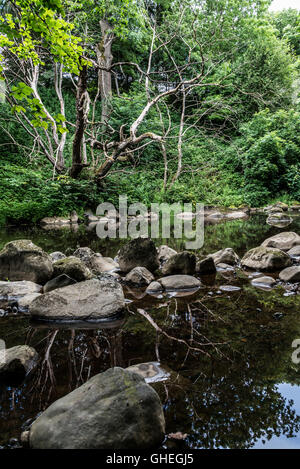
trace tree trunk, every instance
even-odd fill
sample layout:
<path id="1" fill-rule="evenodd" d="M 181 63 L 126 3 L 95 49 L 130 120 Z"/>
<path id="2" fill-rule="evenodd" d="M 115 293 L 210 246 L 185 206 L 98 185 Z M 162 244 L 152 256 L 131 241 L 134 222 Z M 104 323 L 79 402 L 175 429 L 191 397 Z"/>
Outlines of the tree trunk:
<path id="1" fill-rule="evenodd" d="M 73 178 L 77 178 L 85 165 L 87 164 L 83 160 L 83 145 L 84 133 L 88 111 L 88 104 L 89 100 L 87 90 L 87 67 L 83 65 L 80 72 L 76 96 L 76 126 L 74 138 L 73 143 L 72 162 L 72 166 L 70 172 L 70 176 Z"/>
<path id="2" fill-rule="evenodd" d="M 107 71 L 100 69 L 102 68 L 110 69 L 113 59 L 111 48 L 114 37 L 111 26 L 106 20 L 102 19 L 100 22 L 101 31 L 102 35 L 102 39 L 98 46 L 97 51 L 97 58 L 98 64 L 101 68 L 99 69 L 98 78 L 100 86 L 101 98 L 102 112 L 101 117 L 101 121 L 104 125 L 108 122 L 110 113 L 110 103 L 112 95 L 112 85 L 111 72 Z"/>

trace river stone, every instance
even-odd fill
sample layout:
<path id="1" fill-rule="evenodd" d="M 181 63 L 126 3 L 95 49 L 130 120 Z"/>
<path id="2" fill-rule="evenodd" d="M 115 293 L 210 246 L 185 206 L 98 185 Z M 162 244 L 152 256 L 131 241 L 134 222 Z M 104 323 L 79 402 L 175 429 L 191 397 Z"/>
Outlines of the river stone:
<path id="1" fill-rule="evenodd" d="M 124 296 L 122 288 L 118 282 L 111 275 L 109 278 L 93 279 L 77 283 L 72 285 L 57 289 L 40 296 L 31 303 L 29 310 L 32 317 L 42 319 L 57 320 L 61 319 L 66 320 L 80 319 L 81 320 L 96 320 L 114 316 L 124 308 L 125 304 Z"/>
<path id="2" fill-rule="evenodd" d="M 39 247 L 33 244 L 31 240 L 16 240 L 6 244 L 0 253 L 0 278 L 12 281 L 26 280 L 41 284 L 46 283 L 51 277 L 53 273 L 53 268 L 50 256 Z"/>
<path id="3" fill-rule="evenodd" d="M 54 272 L 53 273 L 53 277 L 57 277 L 64 274 L 70 277 L 79 282 L 92 278 L 92 273 L 81 260 L 73 256 L 70 256 L 60 260 L 53 263 Z"/>
<path id="4" fill-rule="evenodd" d="M 271 225 L 282 224 L 288 224 L 292 223 L 293 219 L 283 212 L 274 212 L 276 213 L 271 213 L 268 217 L 266 221 L 266 223 Z"/>
<path id="5" fill-rule="evenodd" d="M 300 282 L 300 266 L 293 266 L 289 267 L 280 272 L 279 276 L 280 280 L 285 281 L 283 282 L 295 283 Z"/>
<path id="6" fill-rule="evenodd" d="M 164 275 L 172 275 L 179 274 L 190 275 L 194 274 L 196 265 L 196 256 L 192 253 L 187 251 L 183 251 L 173 256 L 163 265 L 161 270 Z"/>
<path id="7" fill-rule="evenodd" d="M 159 362 L 147 362 L 145 363 L 141 363 L 127 367 L 126 369 L 139 375 L 148 383 L 152 383 L 164 381 L 168 380 L 170 374 L 167 370 L 163 368 Z"/>
<path id="8" fill-rule="evenodd" d="M 151 239 L 147 238 L 136 238 L 122 246 L 118 254 L 118 259 L 120 270 L 125 273 L 127 273 L 136 267 L 146 267 L 150 272 L 154 272 L 159 266 L 158 256 L 156 248 L 154 243 Z"/>
<path id="9" fill-rule="evenodd" d="M 154 279 L 154 277 L 150 271 L 149 271 L 144 267 L 137 267 L 133 269 L 126 275 L 125 280 L 127 282 L 135 285 L 142 286 L 149 285 Z"/>
<path id="10" fill-rule="evenodd" d="M 18 377 L 23 378 L 36 366 L 38 359 L 38 355 L 34 348 L 24 345 L 20 345 L 8 349 L 0 350 L 0 375 L 1 377 L 5 376 L 5 378 L 9 377 Z"/>
<path id="11" fill-rule="evenodd" d="M 214 261 L 212 257 L 207 257 L 197 262 L 196 267 L 196 272 L 202 275 L 208 274 L 212 274 L 216 273 L 216 267 Z"/>
<path id="12" fill-rule="evenodd" d="M 238 256 L 234 251 L 232 248 L 226 248 L 224 249 L 216 252 L 212 254 L 210 254 L 210 257 L 212 257 L 216 265 L 220 264 L 221 263 L 231 265 L 236 265 L 240 260 Z"/>
<path id="13" fill-rule="evenodd" d="M 20 311 L 21 312 L 28 312 L 30 304 L 33 303 L 31 302 L 42 294 L 38 293 L 31 293 L 24 296 L 18 300 L 18 308 Z"/>
<path id="14" fill-rule="evenodd" d="M 71 221 L 69 218 L 59 217 L 46 217 L 39 221 L 42 226 L 45 225 L 67 225 L 71 223 Z"/>
<path id="15" fill-rule="evenodd" d="M 147 292 L 172 291 L 185 290 L 199 288 L 201 283 L 199 280 L 194 277 L 187 275 L 173 275 L 171 276 L 163 277 L 157 280 L 157 282 L 152 282 L 148 287 L 146 291 Z"/>
<path id="16" fill-rule="evenodd" d="M 56 252 L 53 252 L 49 254 L 52 261 L 53 262 L 55 262 L 62 259 L 66 258 L 66 255 L 59 251 L 54 251 Z"/>
<path id="17" fill-rule="evenodd" d="M 300 237 L 297 233 L 293 232 L 282 232 L 265 240 L 262 244 L 262 246 L 273 248 L 277 248 L 282 250 L 284 251 L 288 251 L 294 247 L 300 245 Z"/>
<path id="18" fill-rule="evenodd" d="M 275 206 L 280 208 L 284 211 L 288 211 L 289 208 L 288 204 L 284 203 L 280 201 L 276 203 Z"/>
<path id="19" fill-rule="evenodd" d="M 297 246 L 296 246 L 291 249 L 287 252 L 288 255 L 293 258 L 297 258 L 300 257 L 300 245 L 299 245 Z"/>
<path id="20" fill-rule="evenodd" d="M 162 407 L 159 397 L 152 387 L 146 383 L 142 377 L 135 373 L 116 367 L 95 376 L 78 388 L 55 402 L 44 412 L 37 419 L 30 428 L 29 441 L 30 448 L 41 449 L 76 449 L 135 450 L 150 449 L 158 446 L 164 440 L 165 422 Z"/>
<path id="21" fill-rule="evenodd" d="M 42 289 L 42 286 L 30 281 L 17 281 L 15 282 L 0 282 L 0 299 L 4 299 L 4 298 L 9 300 L 18 299 L 26 295 L 36 293 L 40 293 Z"/>
<path id="22" fill-rule="evenodd" d="M 271 272 L 280 270 L 291 265 L 292 261 L 290 257 L 283 251 L 279 249 L 261 246 L 248 251 L 242 259 L 241 263 L 243 267 L 255 270 L 263 271 L 267 271 Z"/>
<path id="23" fill-rule="evenodd" d="M 248 218 L 248 214 L 243 211 L 237 211 L 235 212 L 230 212 L 226 214 L 226 218 L 229 219 L 241 219 Z"/>
<path id="24" fill-rule="evenodd" d="M 164 263 L 177 253 L 175 250 L 166 245 L 160 245 L 158 249 L 158 258 L 160 263 L 162 264 Z"/>
<path id="25" fill-rule="evenodd" d="M 61 288 L 66 286 L 75 284 L 76 282 L 77 281 L 65 274 L 62 274 L 52 279 L 47 282 L 43 289 L 43 292 L 46 293 L 58 288 Z"/>
<path id="26" fill-rule="evenodd" d="M 103 257 L 100 253 L 96 253 L 91 249 L 87 247 L 81 247 L 76 250 L 73 255 L 81 260 L 92 273 L 96 275 L 100 274 L 104 272 L 109 272 L 118 269 L 119 265 L 112 258 L 108 257 Z"/>
<path id="27" fill-rule="evenodd" d="M 271 288 L 276 285 L 276 281 L 273 277 L 267 276 L 262 276 L 260 277 L 259 277 L 252 279 L 251 284 L 254 286 L 265 288 Z"/>
<path id="28" fill-rule="evenodd" d="M 220 212 L 212 212 L 214 213 L 210 213 L 207 215 L 207 219 L 210 220 L 214 220 L 223 219 L 225 215 Z"/>

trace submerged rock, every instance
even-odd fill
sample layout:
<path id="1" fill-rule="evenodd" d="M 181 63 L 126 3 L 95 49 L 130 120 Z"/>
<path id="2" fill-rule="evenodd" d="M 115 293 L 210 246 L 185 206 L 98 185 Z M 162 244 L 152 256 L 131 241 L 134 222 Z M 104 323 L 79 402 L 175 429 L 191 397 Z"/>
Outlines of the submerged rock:
<path id="1" fill-rule="evenodd" d="M 280 270 L 291 265 L 292 261 L 290 257 L 283 251 L 279 249 L 261 246 L 256 248 L 252 249 L 245 254 L 241 261 L 242 266 L 250 269 L 263 271 L 267 271 L 271 272 Z"/>
<path id="2" fill-rule="evenodd" d="M 201 260 L 196 263 L 196 272 L 200 274 L 201 275 L 212 274 L 216 273 L 216 268 L 215 263 L 212 257 L 207 257 Z"/>
<path id="3" fill-rule="evenodd" d="M 120 270 L 125 273 L 127 273 L 136 267 L 143 267 L 147 268 L 150 272 L 154 272 L 159 266 L 158 256 L 156 248 L 154 243 L 151 239 L 147 238 L 137 238 L 132 240 L 123 246 L 121 248 L 118 254 L 118 259 Z"/>
<path id="4" fill-rule="evenodd" d="M 6 244 L 0 253 L 0 278 L 4 280 L 8 279 L 11 281 L 25 280 L 34 282 L 40 284 L 46 283 L 51 277 L 53 273 L 53 268 L 50 256 L 39 247 L 33 244 L 31 240 L 18 240 L 16 241 L 12 241 Z"/>
<path id="5" fill-rule="evenodd" d="M 70 256 L 55 262 L 53 265 L 54 270 L 53 273 L 53 277 L 57 277 L 64 274 L 75 280 L 79 282 L 92 278 L 92 273 L 81 260 L 73 256 Z"/>
<path id="6" fill-rule="evenodd" d="M 132 284 L 140 286 L 145 286 L 150 284 L 154 279 L 154 277 L 150 271 L 149 271 L 144 267 L 136 267 L 130 271 L 125 277 L 125 281 Z"/>
<path id="7" fill-rule="evenodd" d="M 280 272 L 279 276 L 280 280 L 285 281 L 283 282 L 295 283 L 300 282 L 300 266 L 293 266 L 289 267 Z"/>
<path id="8" fill-rule="evenodd" d="M 210 255 L 213 259 L 216 265 L 221 264 L 235 265 L 239 263 L 240 260 L 238 256 L 234 251 L 232 248 L 227 248 L 220 250 Z"/>
<path id="9" fill-rule="evenodd" d="M 100 279 L 92 279 L 54 290 L 38 297 L 30 304 L 29 311 L 33 319 L 54 320 L 97 320 L 107 318 L 114 316 L 124 308 L 125 302 L 123 291 L 119 283 L 113 277 Z"/>
<path id="10" fill-rule="evenodd" d="M 168 259 L 164 265 L 163 265 L 161 270 L 164 275 L 170 275 L 179 274 L 190 275 L 194 274 L 196 265 L 196 256 L 192 253 L 188 251 L 184 251 L 174 255 Z"/>
<path id="11" fill-rule="evenodd" d="M 262 244 L 263 245 L 261 246 L 281 249 L 283 251 L 288 251 L 294 247 L 300 245 L 300 237 L 297 233 L 293 232 L 282 232 L 265 240 Z"/>
<path id="12" fill-rule="evenodd" d="M 129 449 L 133 450 L 150 449 L 158 446 L 163 441 L 165 430 L 165 422 L 161 403 L 159 397 L 152 387 L 145 383 L 144 379 L 136 373 L 120 368 L 112 368 L 95 376 L 74 391 L 53 403 L 32 425 L 28 436 L 30 447 L 38 449 L 101 449 L 110 450 Z"/>
<path id="13" fill-rule="evenodd" d="M 4 379 L 5 380 L 24 379 L 27 374 L 36 366 L 38 359 L 38 355 L 34 348 L 24 345 L 20 345 L 8 349 L 0 350 L 0 380 Z"/>

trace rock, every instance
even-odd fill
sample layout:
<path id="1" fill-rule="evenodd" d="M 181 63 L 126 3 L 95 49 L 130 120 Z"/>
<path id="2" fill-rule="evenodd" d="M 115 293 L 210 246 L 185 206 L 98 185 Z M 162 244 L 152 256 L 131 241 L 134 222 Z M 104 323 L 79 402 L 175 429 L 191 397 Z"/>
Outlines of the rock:
<path id="1" fill-rule="evenodd" d="M 44 412 L 37 419 L 30 428 L 29 443 L 31 448 L 40 449 L 78 449 L 133 450 L 150 449 L 158 446 L 164 440 L 165 424 L 162 407 L 159 397 L 152 387 L 147 384 L 142 377 L 135 373 L 121 368 L 111 368 L 105 372 L 97 375 L 69 394 L 56 401 Z"/>
<path id="2" fill-rule="evenodd" d="M 159 362 L 148 362 L 144 363 L 141 363 L 127 367 L 126 370 L 133 372 L 139 375 L 148 383 L 153 383 L 160 382 L 168 380 L 170 376 L 170 372 L 164 369 Z"/>
<path id="3" fill-rule="evenodd" d="M 234 272 L 235 270 L 233 266 L 228 264 L 222 263 L 218 263 L 216 267 L 216 270 L 219 271 L 227 271 Z"/>
<path id="4" fill-rule="evenodd" d="M 65 274 L 62 274 L 52 279 L 47 282 L 43 289 L 43 292 L 46 293 L 58 288 L 60 288 L 77 283 L 74 279 Z"/>
<path id="5" fill-rule="evenodd" d="M 300 266 L 293 266 L 289 267 L 280 272 L 279 276 L 280 280 L 285 281 L 283 282 L 295 283 L 300 282 Z"/>
<path id="6" fill-rule="evenodd" d="M 164 275 L 168 275 L 183 274 L 187 275 L 194 274 L 196 265 L 196 256 L 192 253 L 188 251 L 183 251 L 173 256 L 163 265 L 161 270 Z"/>
<path id="7" fill-rule="evenodd" d="M 99 221 L 99 217 L 93 214 L 91 209 L 86 209 L 84 213 L 84 215 L 85 219 L 88 224 L 90 223 L 94 223 Z"/>
<path id="8" fill-rule="evenodd" d="M 262 244 L 262 246 L 273 248 L 277 248 L 282 250 L 284 251 L 288 251 L 294 247 L 300 245 L 300 237 L 297 233 L 293 232 L 282 232 L 265 240 Z"/>
<path id="9" fill-rule="evenodd" d="M 283 213 L 283 211 L 279 206 L 278 208 L 275 204 L 275 206 L 272 206 L 266 209 L 266 212 L 270 214 L 278 214 Z"/>
<path id="10" fill-rule="evenodd" d="M 75 224 L 79 222 L 78 221 L 79 219 L 77 214 L 76 211 L 74 211 L 71 213 L 70 220 L 71 224 Z"/>
<path id="11" fill-rule="evenodd" d="M 251 284 L 256 287 L 269 289 L 276 285 L 276 281 L 273 277 L 267 276 L 263 276 L 259 277 L 252 279 Z"/>
<path id="12" fill-rule="evenodd" d="M 283 225 L 288 226 L 291 222 L 292 224 L 293 219 L 283 212 L 283 211 L 279 213 L 278 212 L 274 213 L 271 213 L 268 217 L 266 221 L 267 224 L 275 226 L 279 225 Z"/>
<path id="13" fill-rule="evenodd" d="M 31 294 L 40 293 L 42 290 L 42 286 L 37 284 L 30 281 L 19 281 L 15 282 L 0 282 L 0 299 L 14 300 L 18 300 L 26 295 Z"/>
<path id="14" fill-rule="evenodd" d="M 290 206 L 290 210 L 295 211 L 300 211 L 300 203 L 299 205 L 293 204 L 295 205 Z"/>
<path id="15" fill-rule="evenodd" d="M 28 312 L 30 304 L 31 304 L 33 300 L 41 295 L 40 293 L 31 293 L 29 294 L 28 294 L 18 300 L 18 308 L 22 313 Z"/>
<path id="16" fill-rule="evenodd" d="M 216 267 L 214 261 L 212 257 L 207 257 L 201 260 L 196 263 L 196 272 L 202 275 L 209 274 L 214 274 L 216 271 Z"/>
<path id="17" fill-rule="evenodd" d="M 109 272 L 118 269 L 119 265 L 112 258 L 108 257 L 103 257 L 100 253 L 96 253 L 91 249 L 87 247 L 81 247 L 76 250 L 73 255 L 81 260 L 92 273 L 96 275 L 100 274 L 104 272 Z"/>
<path id="18" fill-rule="evenodd" d="M 45 225 L 67 225 L 71 223 L 71 221 L 69 218 L 61 217 L 46 217 L 39 221 L 42 226 Z"/>
<path id="19" fill-rule="evenodd" d="M 53 277 L 57 277 L 64 274 L 79 282 L 92 278 L 92 273 L 81 260 L 73 256 L 70 256 L 55 262 L 53 265 L 54 270 L 53 273 Z"/>
<path id="20" fill-rule="evenodd" d="M 137 267 L 133 269 L 125 276 L 125 281 L 132 284 L 142 286 L 149 285 L 154 279 L 154 277 L 151 272 L 146 269 L 145 267 Z"/>
<path id="21" fill-rule="evenodd" d="M 210 254 L 210 257 L 212 257 L 216 265 L 220 264 L 221 263 L 230 265 L 234 265 L 238 264 L 240 260 L 238 256 L 234 251 L 234 250 L 230 248 L 227 248 L 216 252 L 212 254 Z"/>
<path id="22" fill-rule="evenodd" d="M 196 289 L 200 287 L 201 283 L 198 279 L 189 275 L 173 275 L 171 276 L 163 277 L 157 280 L 157 282 L 152 282 L 148 287 L 146 291 L 147 292 L 171 291 L 184 290 Z"/>
<path id="23" fill-rule="evenodd" d="M 162 264 L 164 263 L 173 256 L 178 253 L 175 250 L 166 245 L 161 245 L 158 249 L 158 258 L 160 263 Z"/>
<path id="24" fill-rule="evenodd" d="M 32 317 L 36 319 L 57 320 L 71 320 L 75 319 L 86 320 L 97 320 L 114 316 L 124 309 L 125 303 L 123 291 L 119 283 L 111 275 L 109 278 L 95 279 L 85 281 L 51 291 L 35 299 L 31 304 L 29 310 Z"/>
<path id="25" fill-rule="evenodd" d="M 151 239 L 147 238 L 137 238 L 132 240 L 123 246 L 121 248 L 118 255 L 118 259 L 120 270 L 125 273 L 127 273 L 136 267 L 143 267 L 147 268 L 150 272 L 154 272 L 159 266 L 157 251 L 154 243 Z"/>
<path id="26" fill-rule="evenodd" d="M 6 244 L 0 253 L 0 278 L 4 280 L 16 281 L 23 280 L 31 281 L 40 284 L 44 284 L 50 279 L 53 273 L 53 268 L 50 256 L 39 247 L 35 245 L 29 240 L 19 240 L 15 241 L 12 241 Z"/>
<path id="27" fill-rule="evenodd" d="M 226 214 L 226 218 L 229 219 L 243 219 L 248 218 L 248 214 L 243 211 L 237 211 L 235 212 L 230 212 Z"/>
<path id="28" fill-rule="evenodd" d="M 66 255 L 61 252 L 57 251 L 55 252 L 53 252 L 49 254 L 50 258 L 51 258 L 52 262 L 55 262 L 62 259 L 66 258 Z"/>
<path id="29" fill-rule="evenodd" d="M 284 203 L 280 201 L 276 203 L 275 206 L 280 208 L 284 211 L 288 211 L 289 208 L 288 204 Z"/>
<path id="30" fill-rule="evenodd" d="M 300 257 L 300 245 L 296 246 L 289 250 L 287 253 L 290 257 L 296 259 Z"/>
<path id="31" fill-rule="evenodd" d="M 292 261 L 290 257 L 283 251 L 279 249 L 261 246 L 248 251 L 242 259 L 241 263 L 243 267 L 255 270 L 266 271 L 272 272 L 280 270 L 291 265 Z"/>
<path id="32" fill-rule="evenodd" d="M 179 219 L 187 220 L 191 220 L 195 218 L 196 214 L 192 212 L 181 212 L 177 214 L 176 213 L 176 217 Z"/>
<path id="33" fill-rule="evenodd" d="M 214 213 L 209 213 L 206 218 L 209 220 L 214 220 L 223 219 L 225 215 L 220 212 L 212 212 Z"/>
<path id="34" fill-rule="evenodd" d="M 38 359 L 38 355 L 34 348 L 24 345 L 16 346 L 8 349 L 0 350 L 0 373 L 1 379 L 9 380 L 11 379 L 18 378 L 22 379 L 36 366 Z"/>
<path id="35" fill-rule="evenodd" d="M 221 285 L 219 288 L 220 291 L 227 292 L 229 293 L 232 292 L 240 291 L 241 289 L 240 287 L 232 285 Z"/>

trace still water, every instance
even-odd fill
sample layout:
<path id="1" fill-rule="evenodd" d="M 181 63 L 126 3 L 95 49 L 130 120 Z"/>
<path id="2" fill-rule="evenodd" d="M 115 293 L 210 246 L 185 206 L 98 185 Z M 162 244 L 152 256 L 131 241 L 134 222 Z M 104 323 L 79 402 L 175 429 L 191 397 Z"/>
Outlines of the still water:
<path id="1" fill-rule="evenodd" d="M 125 367 L 144 362 L 159 361 L 169 373 L 169 380 L 152 384 L 159 394 L 164 407 L 167 434 L 181 432 L 188 435 L 184 441 L 166 441 L 163 446 L 182 450 L 190 448 L 300 448 L 300 366 L 291 361 L 293 339 L 300 338 L 300 294 L 290 295 L 280 284 L 269 292 L 252 287 L 248 275 L 241 271 L 234 272 L 218 272 L 216 276 L 201 277 L 202 286 L 196 294 L 184 296 L 170 295 L 157 298 L 146 295 L 143 290 L 125 289 L 128 310 L 124 319 L 92 329 L 61 328 L 31 324 L 27 316 L 12 313 L 0 318 L 0 335 L 9 347 L 26 343 L 37 349 L 41 359 L 40 364 L 24 383 L 15 387 L 0 384 L 0 447 L 17 447 L 21 432 L 44 410 L 55 400 L 79 386 L 92 376 L 113 366 Z M 293 223 L 284 229 L 267 226 L 264 215 L 254 215 L 250 219 L 224 222 L 205 226 L 205 244 L 199 253 L 206 254 L 230 246 L 241 256 L 248 250 L 261 244 L 264 239 L 281 231 L 295 231 L 300 234 L 300 216 L 295 216 Z M 122 242 L 118 240 L 99 240 L 94 232 L 80 225 L 78 230 L 71 231 L 67 228 L 47 231 L 34 227 L 7 228 L 0 232 L 0 249 L 8 241 L 16 239 L 30 239 L 49 253 L 58 250 L 69 254 L 80 246 L 88 246 L 106 256 L 115 257 Z M 185 249 L 182 240 L 159 240 L 178 250 Z M 240 287 L 230 292 L 228 286 Z"/>

